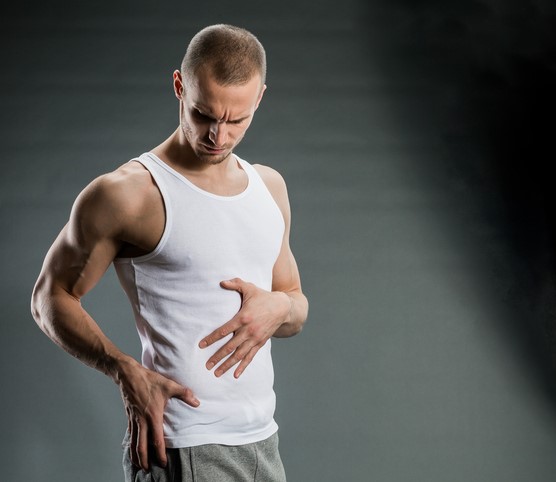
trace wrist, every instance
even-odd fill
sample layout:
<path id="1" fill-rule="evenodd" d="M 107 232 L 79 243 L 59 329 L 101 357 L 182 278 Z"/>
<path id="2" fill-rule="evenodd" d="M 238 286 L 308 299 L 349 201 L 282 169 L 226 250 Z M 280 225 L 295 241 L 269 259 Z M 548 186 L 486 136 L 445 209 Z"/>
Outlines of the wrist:
<path id="1" fill-rule="evenodd" d="M 139 366 L 139 364 L 133 357 L 120 353 L 114 356 L 108 356 L 105 363 L 106 370 L 106 374 L 111 377 L 114 382 L 119 386 L 123 378 L 128 378 L 129 372 Z"/>
<path id="2" fill-rule="evenodd" d="M 293 312 L 294 306 L 294 301 L 292 297 L 285 292 L 278 292 L 283 296 L 281 297 L 285 297 L 284 309 L 284 313 L 283 320 L 282 324 L 286 324 L 291 323 L 292 319 Z"/>

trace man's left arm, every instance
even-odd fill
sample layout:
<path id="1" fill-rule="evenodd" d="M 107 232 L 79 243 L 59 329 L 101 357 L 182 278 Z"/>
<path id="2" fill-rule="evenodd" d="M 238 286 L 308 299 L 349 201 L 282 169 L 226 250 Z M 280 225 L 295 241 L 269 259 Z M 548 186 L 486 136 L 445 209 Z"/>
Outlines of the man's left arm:
<path id="1" fill-rule="evenodd" d="M 217 367 L 214 373 L 218 377 L 238 364 L 233 374 L 237 379 L 253 359 L 260 348 L 272 337 L 290 337 L 300 332 L 308 315 L 308 301 L 302 291 L 299 271 L 289 243 L 291 216 L 286 186 L 282 177 L 273 169 L 263 166 L 256 167 L 284 216 L 285 228 L 281 250 L 273 269 L 272 291 L 264 290 L 245 280 L 237 278 L 220 282 L 223 288 L 239 292 L 242 298 L 242 307 L 232 319 L 203 339 L 199 344 L 199 348 L 204 348 L 233 333 L 233 337 L 208 359 L 206 366 L 209 370 Z"/>

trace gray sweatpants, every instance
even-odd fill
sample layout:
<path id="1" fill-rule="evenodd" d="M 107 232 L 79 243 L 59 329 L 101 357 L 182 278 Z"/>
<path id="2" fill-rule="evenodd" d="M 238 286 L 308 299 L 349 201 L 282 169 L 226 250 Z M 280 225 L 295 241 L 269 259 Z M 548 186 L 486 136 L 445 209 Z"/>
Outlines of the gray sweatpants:
<path id="1" fill-rule="evenodd" d="M 124 454 L 123 465 L 126 482 L 278 482 L 286 482 L 286 477 L 278 450 L 279 436 L 275 434 L 265 440 L 250 444 L 238 446 L 229 446 L 212 444 L 178 449 L 167 449 L 168 464 L 165 469 L 153 464 L 149 473 L 144 472 L 131 463 L 129 451 L 129 443 L 124 441 Z M 156 462 L 156 457 L 153 452 L 150 456 L 151 461 Z"/>

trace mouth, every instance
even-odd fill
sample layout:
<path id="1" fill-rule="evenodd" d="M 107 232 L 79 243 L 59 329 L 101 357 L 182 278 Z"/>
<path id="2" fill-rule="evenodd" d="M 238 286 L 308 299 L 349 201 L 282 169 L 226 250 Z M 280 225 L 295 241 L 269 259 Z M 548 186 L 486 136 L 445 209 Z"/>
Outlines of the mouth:
<path id="1" fill-rule="evenodd" d="M 225 153 L 227 149 L 223 147 L 214 147 L 208 146 L 205 144 L 201 144 L 201 146 L 205 152 L 206 152 L 213 155 L 217 155 Z"/>

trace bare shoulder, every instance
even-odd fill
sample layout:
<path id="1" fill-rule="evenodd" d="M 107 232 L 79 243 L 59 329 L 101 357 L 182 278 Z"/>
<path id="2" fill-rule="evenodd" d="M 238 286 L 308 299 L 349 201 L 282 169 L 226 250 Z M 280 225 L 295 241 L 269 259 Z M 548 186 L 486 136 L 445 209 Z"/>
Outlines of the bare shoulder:
<path id="1" fill-rule="evenodd" d="M 81 192 L 76 201 L 72 214 L 76 216 L 90 228 L 102 230 L 104 235 L 113 236 L 124 235 L 140 219 L 145 219 L 163 213 L 163 206 L 159 192 L 150 174 L 143 166 L 136 162 L 128 163 L 109 173 L 101 175 L 95 179 Z"/>
<path id="2" fill-rule="evenodd" d="M 289 223 L 290 213 L 290 208 L 286 184 L 284 179 L 280 173 L 274 169 L 265 165 L 255 164 L 253 166 L 261 177 L 281 211 L 287 224 Z"/>
<path id="3" fill-rule="evenodd" d="M 280 173 L 274 169 L 268 166 L 260 164 L 253 164 L 253 166 L 261 177 L 265 182 L 276 183 L 285 185 L 285 181 Z"/>
<path id="4" fill-rule="evenodd" d="M 132 211 L 141 207 L 145 200 L 144 198 L 156 192 L 156 188 L 148 171 L 137 163 L 130 163 L 122 166 L 114 171 L 100 176 L 93 180 L 81 193 L 78 197 L 97 208 L 104 206 L 119 210 Z"/>
<path id="5" fill-rule="evenodd" d="M 268 166 L 258 164 L 252 165 L 256 170 L 263 180 L 267 187 L 274 197 L 279 196 L 277 197 L 287 196 L 287 191 L 286 184 L 284 179 L 280 173 L 274 169 Z"/>

